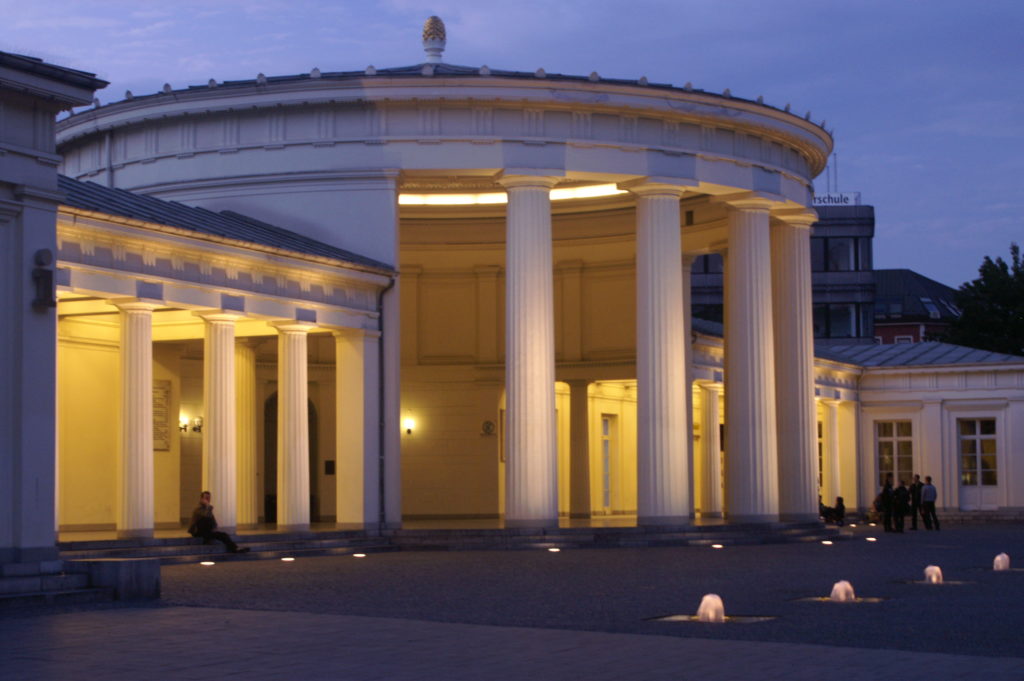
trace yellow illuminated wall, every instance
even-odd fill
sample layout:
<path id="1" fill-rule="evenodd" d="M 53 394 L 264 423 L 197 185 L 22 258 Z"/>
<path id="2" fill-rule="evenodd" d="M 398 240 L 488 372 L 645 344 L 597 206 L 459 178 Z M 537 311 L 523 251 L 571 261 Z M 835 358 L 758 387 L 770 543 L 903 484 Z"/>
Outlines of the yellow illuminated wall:
<path id="1" fill-rule="evenodd" d="M 119 383 L 119 328 L 114 314 L 104 321 L 96 322 L 61 320 L 58 329 L 58 415 L 59 481 L 58 518 L 60 527 L 70 529 L 114 529 L 116 524 L 117 482 L 116 473 L 119 424 L 118 417 Z"/>

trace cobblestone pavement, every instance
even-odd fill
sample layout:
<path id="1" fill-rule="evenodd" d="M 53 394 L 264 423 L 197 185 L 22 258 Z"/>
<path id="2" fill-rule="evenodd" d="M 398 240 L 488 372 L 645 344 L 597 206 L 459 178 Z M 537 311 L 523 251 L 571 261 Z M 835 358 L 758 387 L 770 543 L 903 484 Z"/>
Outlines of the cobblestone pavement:
<path id="1" fill-rule="evenodd" d="M 397 681 L 417 679 L 474 680 L 659 679 L 718 681 L 754 679 L 820 680 L 834 677 L 849 681 L 971 679 L 990 681 L 1019 681 L 1024 675 L 1024 660 L 790 644 L 489 626 L 290 612 L 176 607 L 69 613 L 0 623 L 4 652 L 0 680 L 49 679 L 103 681 L 109 679 L 205 679 L 234 678 L 258 680 L 383 679 Z"/>
<path id="2" fill-rule="evenodd" d="M 1024 680 L 1024 570 L 993 573 L 992 558 L 1002 550 L 1024 568 L 1024 526 L 1006 525 L 892 535 L 857 527 L 854 539 L 829 546 L 815 544 L 602 550 L 415 552 L 310 558 L 295 561 L 219 562 L 215 566 L 183 565 L 163 568 L 164 599 L 156 606 L 126 608 L 91 608 L 59 613 L 38 611 L 0 614 L 0 679 L 165 679 L 232 676 L 256 679 L 821 679 L 932 679 Z M 763 623 L 715 625 L 650 621 L 657 616 L 694 612 L 704 592 L 722 594 L 727 614 L 775 617 Z M 885 599 L 878 603 L 837 604 L 806 599 L 826 595 L 838 579 L 850 579 L 859 596 Z M 918 583 L 927 564 L 940 565 L 949 583 L 937 586 Z"/>

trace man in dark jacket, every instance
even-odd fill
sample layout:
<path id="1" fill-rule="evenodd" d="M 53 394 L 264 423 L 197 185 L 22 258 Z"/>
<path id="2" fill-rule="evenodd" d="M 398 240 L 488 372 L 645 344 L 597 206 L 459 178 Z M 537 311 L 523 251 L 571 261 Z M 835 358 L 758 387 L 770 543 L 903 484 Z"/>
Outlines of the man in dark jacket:
<path id="1" fill-rule="evenodd" d="M 880 510 L 883 514 L 884 532 L 893 532 L 893 503 L 894 499 L 893 482 L 892 473 L 886 474 L 883 487 L 879 496 Z"/>
<path id="2" fill-rule="evenodd" d="M 909 512 L 911 517 L 911 530 L 918 530 L 917 522 L 921 504 L 921 492 L 923 485 L 920 479 L 920 475 L 914 474 L 912 483 L 909 488 L 910 498 L 910 508 Z"/>
<path id="3" fill-rule="evenodd" d="M 904 533 L 904 520 L 905 516 L 908 511 L 910 502 L 910 494 L 903 480 L 901 479 L 898 486 L 893 492 L 893 528 L 895 532 Z"/>
<path id="4" fill-rule="evenodd" d="M 211 492 L 203 491 L 200 496 L 199 505 L 193 512 L 188 532 L 194 537 L 203 539 L 203 544 L 208 544 L 214 540 L 222 542 L 231 553 L 244 553 L 249 551 L 249 547 L 239 548 L 229 535 L 223 532 L 217 531 L 217 522 L 214 516 L 211 501 Z"/>

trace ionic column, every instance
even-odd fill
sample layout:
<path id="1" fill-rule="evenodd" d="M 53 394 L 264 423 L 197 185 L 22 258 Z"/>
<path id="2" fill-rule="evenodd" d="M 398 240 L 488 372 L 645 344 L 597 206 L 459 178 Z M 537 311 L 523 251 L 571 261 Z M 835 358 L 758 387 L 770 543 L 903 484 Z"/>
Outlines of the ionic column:
<path id="1" fill-rule="evenodd" d="M 645 183 L 628 187 L 637 195 L 637 392 L 638 523 L 643 526 L 688 523 L 690 508 L 687 414 L 690 396 L 686 380 L 686 369 L 689 359 L 689 344 L 685 333 L 680 211 L 679 201 L 684 189 L 671 185 Z"/>
<path id="2" fill-rule="evenodd" d="M 499 181 L 508 191 L 506 266 L 506 427 L 507 446 L 505 522 L 507 526 L 557 526 L 558 521 L 553 309 L 553 283 L 550 196 L 555 177 L 521 176 L 503 176 Z"/>
<path id="3" fill-rule="evenodd" d="M 769 522 L 778 520 L 778 477 L 775 379 L 772 322 L 771 270 L 768 201 L 757 199 L 732 202 L 728 220 L 728 251 L 725 261 L 725 313 L 726 501 L 730 521 L 749 522 Z"/>
<path id="4" fill-rule="evenodd" d="M 570 518 L 590 519 L 592 513 L 591 498 L 591 473 L 589 439 L 590 441 L 588 381 L 582 380 L 568 381 L 570 392 Z"/>
<path id="5" fill-rule="evenodd" d="M 203 384 L 204 410 L 202 449 L 202 486 L 211 492 L 220 531 L 234 533 L 237 523 L 236 426 L 235 357 L 235 322 L 240 315 L 220 312 L 198 313 L 204 321 L 204 380 Z"/>
<path id="6" fill-rule="evenodd" d="M 772 290 L 777 406 L 779 511 L 781 520 L 793 521 L 814 520 L 818 518 L 817 495 L 816 414 L 814 391 L 814 353 L 810 243 L 810 230 L 817 217 L 813 212 L 803 212 L 797 215 L 787 216 L 771 227 Z"/>
<path id="7" fill-rule="evenodd" d="M 824 504 L 830 505 L 834 504 L 836 497 L 841 495 L 841 482 L 839 449 L 840 445 L 838 412 L 839 402 L 834 400 L 822 400 L 824 411 L 824 450 L 823 454 L 824 466 Z"/>
<path id="8" fill-rule="evenodd" d="M 307 339 L 311 325 L 297 322 L 279 322 L 271 324 L 278 330 L 278 373 L 277 494 L 277 526 L 279 530 L 308 530 L 310 519 L 308 401 Z"/>
<path id="9" fill-rule="evenodd" d="M 714 384 L 700 384 L 702 401 L 701 418 L 701 450 L 703 478 L 701 482 L 701 505 L 702 517 L 722 517 L 723 508 L 722 491 L 721 449 L 719 426 L 720 418 L 719 400 L 721 393 L 721 386 Z"/>
<path id="10" fill-rule="evenodd" d="M 154 524 L 153 414 L 152 313 L 157 306 L 147 302 L 132 301 L 115 303 L 119 309 L 121 326 L 120 357 L 121 380 L 118 497 L 117 538 L 152 537 Z"/>
<path id="11" fill-rule="evenodd" d="M 256 351 L 259 343 L 259 339 L 243 340 L 237 342 L 235 346 L 236 435 L 237 454 L 236 459 L 237 528 L 252 528 L 258 525 L 260 511 L 257 475 L 258 468 L 257 449 Z"/>
<path id="12" fill-rule="evenodd" d="M 380 332 L 358 329 L 345 329 L 334 333 L 336 353 L 336 521 L 339 529 L 373 530 L 378 526 L 380 511 L 380 475 L 379 384 L 378 349 Z"/>

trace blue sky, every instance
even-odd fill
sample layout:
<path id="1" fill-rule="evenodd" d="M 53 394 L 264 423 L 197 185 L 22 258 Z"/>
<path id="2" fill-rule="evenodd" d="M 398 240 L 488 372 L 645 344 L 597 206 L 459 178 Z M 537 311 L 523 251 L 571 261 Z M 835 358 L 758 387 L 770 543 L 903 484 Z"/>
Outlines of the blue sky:
<path id="1" fill-rule="evenodd" d="M 419 34 L 425 17 L 437 13 L 448 26 L 447 62 L 495 67 L 633 78 L 646 75 L 650 80 L 732 93 L 805 112 L 835 131 L 840 191 L 859 191 L 876 209 L 875 261 L 878 268 L 906 267 L 953 286 L 975 277 L 983 255 L 1007 255 L 1010 242 L 1024 240 L 1024 3 L 999 0 L 773 0 L 633 0 L 412 1 L 220 0 L 162 2 L 110 0 L 0 0 L 0 50 L 30 54 L 59 64 L 92 72 L 112 82 L 99 96 L 105 102 L 120 100 L 128 88 L 137 94 L 156 92 L 166 81 L 176 88 L 218 80 L 306 72 L 315 66 L 325 71 L 406 65 L 423 61 Z M 817 179 L 818 191 L 825 191 L 825 175 Z"/>

